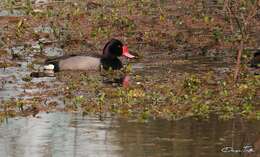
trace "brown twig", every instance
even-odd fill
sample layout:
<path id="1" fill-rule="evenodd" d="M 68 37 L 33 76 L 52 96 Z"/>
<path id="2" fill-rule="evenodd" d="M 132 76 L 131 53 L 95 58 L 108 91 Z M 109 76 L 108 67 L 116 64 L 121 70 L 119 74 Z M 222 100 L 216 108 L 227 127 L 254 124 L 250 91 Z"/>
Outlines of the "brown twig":
<path id="1" fill-rule="evenodd" d="M 229 0 L 225 0 L 224 5 L 224 9 L 227 10 L 228 14 L 229 14 L 230 24 L 233 25 L 232 19 L 234 18 L 235 21 L 238 28 L 241 33 L 241 37 L 242 36 L 239 42 L 239 44 L 236 62 L 234 73 L 234 83 L 238 81 L 239 75 L 241 65 L 241 57 L 244 50 L 244 45 L 247 40 L 248 40 L 249 36 L 247 32 L 248 29 L 252 20 L 255 16 L 257 12 L 258 4 L 260 0 L 254 2 L 256 3 L 252 4 L 252 8 L 249 10 L 247 14 L 245 13 L 240 14 L 240 17 L 238 13 L 240 2 L 238 1 L 234 2 L 234 5 L 231 5 L 229 4 Z M 234 27 L 232 25 L 231 27 L 231 32 Z M 241 21 L 240 19 L 242 19 L 242 23 Z M 232 6 L 234 7 L 232 9 Z"/>

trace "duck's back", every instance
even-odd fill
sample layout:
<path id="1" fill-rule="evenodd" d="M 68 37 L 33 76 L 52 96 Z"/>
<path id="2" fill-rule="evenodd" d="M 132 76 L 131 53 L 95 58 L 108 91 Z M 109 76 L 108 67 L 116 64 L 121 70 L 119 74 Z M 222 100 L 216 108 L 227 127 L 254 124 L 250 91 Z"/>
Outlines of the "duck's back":
<path id="1" fill-rule="evenodd" d="M 59 69 L 62 70 L 98 70 L 100 67 L 100 58 L 93 57 L 89 56 L 73 56 L 59 61 Z"/>

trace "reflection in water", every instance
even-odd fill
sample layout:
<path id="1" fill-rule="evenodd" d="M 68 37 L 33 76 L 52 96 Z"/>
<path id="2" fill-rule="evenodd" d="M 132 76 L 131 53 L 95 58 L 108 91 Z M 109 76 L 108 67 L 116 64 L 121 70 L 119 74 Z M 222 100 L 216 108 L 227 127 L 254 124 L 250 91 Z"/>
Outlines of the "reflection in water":
<path id="1" fill-rule="evenodd" d="M 119 86 L 128 87 L 130 83 L 130 76 L 126 75 L 125 76 L 115 77 L 109 78 L 104 76 L 103 79 L 103 83 L 105 84 L 109 84 L 115 86 Z"/>
<path id="2" fill-rule="evenodd" d="M 44 77 L 55 77 L 55 73 L 51 70 L 46 70 L 43 72 L 32 72 L 30 75 L 30 76 L 35 78 Z"/>
<path id="3" fill-rule="evenodd" d="M 42 113 L 39 118 L 28 118 L 10 119 L 7 123 L 0 125 L 0 157 L 27 157 L 31 156 L 36 157 L 84 157 L 88 156 L 95 157 L 109 156 L 113 157 L 122 156 L 126 157 L 167 156 L 185 157 L 218 156 L 257 156 L 259 152 L 253 153 L 222 153 L 220 149 L 226 146 L 231 146 L 235 148 L 240 148 L 248 144 L 255 145 L 255 150 L 258 151 L 257 145 L 259 138 L 260 125 L 256 125 L 260 122 L 246 123 L 240 120 L 224 122 L 213 119 L 208 122 L 201 122 L 189 119 L 176 122 L 171 122 L 163 120 L 157 120 L 146 123 L 142 123 L 131 121 L 127 121 L 123 119 L 114 119 L 110 118 L 103 121 L 98 120 L 98 118 L 88 117 L 82 117 L 77 114 L 55 113 L 46 114 Z"/>
<path id="4" fill-rule="evenodd" d="M 59 113 L 61 114 L 45 114 L 40 118 L 27 118 L 16 120 L 10 120 L 8 124 L 4 124 L 1 128 L 0 135 L 1 139 L 0 144 L 0 156 L 7 157 L 7 156 L 14 157 L 27 157 L 31 156 L 36 157 L 45 157 L 54 156 L 61 157 L 72 157 L 89 155 L 92 156 L 107 156 L 106 153 L 116 156 L 117 150 L 120 150 L 120 147 L 112 144 L 110 140 L 105 139 L 113 139 L 113 131 L 109 133 L 110 121 L 106 121 L 102 122 L 97 119 L 87 119 L 81 118 L 75 115 L 70 115 Z"/>

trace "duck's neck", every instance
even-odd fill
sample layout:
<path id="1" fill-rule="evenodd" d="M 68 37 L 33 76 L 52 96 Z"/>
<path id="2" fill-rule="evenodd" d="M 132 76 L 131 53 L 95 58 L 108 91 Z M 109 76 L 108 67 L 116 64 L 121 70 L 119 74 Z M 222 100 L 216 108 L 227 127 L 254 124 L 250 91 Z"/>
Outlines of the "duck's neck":
<path id="1" fill-rule="evenodd" d="M 107 53 L 103 53 L 102 57 L 100 58 L 105 59 L 109 59 L 114 60 L 112 59 L 117 59 L 117 57 L 113 55 Z"/>
<path id="2" fill-rule="evenodd" d="M 114 70 L 121 69 L 123 67 L 121 62 L 117 57 L 111 58 L 104 57 L 102 58 L 101 59 L 101 64 L 102 66 L 105 70 L 109 70 L 110 68 Z"/>

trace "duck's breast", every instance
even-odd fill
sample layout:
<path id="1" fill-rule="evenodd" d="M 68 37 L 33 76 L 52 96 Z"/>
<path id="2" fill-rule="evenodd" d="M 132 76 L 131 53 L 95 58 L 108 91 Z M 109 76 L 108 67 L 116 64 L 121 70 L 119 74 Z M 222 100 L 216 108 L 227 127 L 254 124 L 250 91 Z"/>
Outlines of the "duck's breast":
<path id="1" fill-rule="evenodd" d="M 60 70 L 98 70 L 100 67 L 100 59 L 95 57 L 85 56 L 75 56 L 73 57 L 72 57 L 62 60 L 59 62 L 59 66 Z"/>

